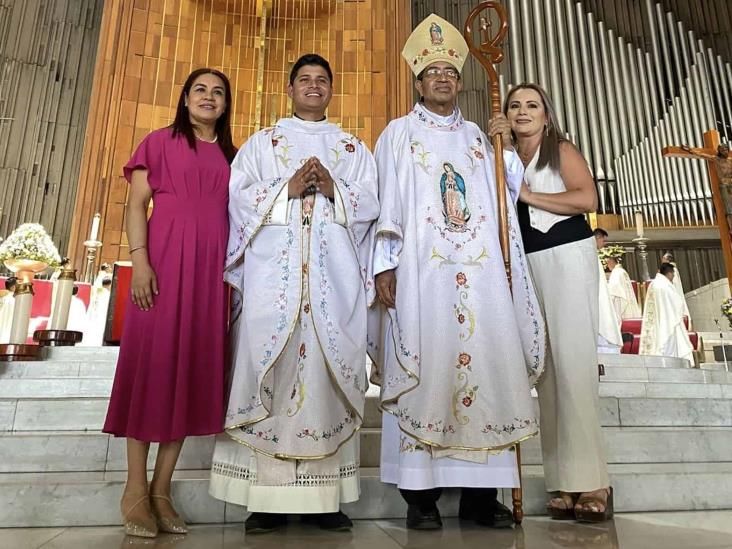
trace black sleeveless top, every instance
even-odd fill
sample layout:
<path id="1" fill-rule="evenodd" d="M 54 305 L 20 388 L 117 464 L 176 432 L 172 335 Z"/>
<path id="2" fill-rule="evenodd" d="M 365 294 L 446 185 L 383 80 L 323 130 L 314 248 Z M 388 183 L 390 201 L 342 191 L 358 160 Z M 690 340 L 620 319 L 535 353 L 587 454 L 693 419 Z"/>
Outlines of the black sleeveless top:
<path id="1" fill-rule="evenodd" d="M 517 201 L 517 211 L 525 252 L 527 254 L 548 249 L 565 244 L 586 239 L 593 236 L 593 232 L 584 215 L 579 214 L 554 224 L 548 232 L 544 233 L 532 227 L 528 206 L 525 202 Z"/>

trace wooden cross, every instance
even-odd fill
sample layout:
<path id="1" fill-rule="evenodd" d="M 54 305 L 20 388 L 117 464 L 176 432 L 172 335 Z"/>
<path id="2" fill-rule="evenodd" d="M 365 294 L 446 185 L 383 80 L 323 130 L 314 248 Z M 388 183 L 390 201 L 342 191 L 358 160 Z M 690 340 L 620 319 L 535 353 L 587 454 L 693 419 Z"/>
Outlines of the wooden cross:
<path id="1" fill-rule="evenodd" d="M 732 288 L 732 236 L 730 232 L 732 217 L 732 158 L 729 153 L 729 145 L 721 145 L 719 134 L 716 130 L 710 130 L 704 133 L 704 148 L 696 148 L 685 146 L 668 146 L 662 148 L 662 156 L 667 157 L 677 157 L 689 159 L 700 159 L 706 161 L 711 183 L 711 189 L 726 271 L 730 288 Z"/>

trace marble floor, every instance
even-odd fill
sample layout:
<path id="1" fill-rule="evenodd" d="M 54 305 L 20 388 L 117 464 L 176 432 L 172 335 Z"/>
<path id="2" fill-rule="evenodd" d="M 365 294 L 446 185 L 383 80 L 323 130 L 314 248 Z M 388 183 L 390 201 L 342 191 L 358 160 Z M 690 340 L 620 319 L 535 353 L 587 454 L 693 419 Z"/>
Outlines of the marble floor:
<path id="1" fill-rule="evenodd" d="M 405 529 L 403 520 L 372 520 L 356 521 L 352 533 L 327 533 L 293 522 L 284 531 L 263 535 L 245 537 L 242 525 L 195 525 L 187 536 L 162 535 L 153 540 L 125 537 L 119 527 L 95 527 L 0 529 L 0 549 L 106 549 L 132 547 L 156 547 L 216 549 L 243 548 L 313 548 L 326 549 L 345 548 L 394 549 L 410 547 L 422 549 L 442 548 L 459 549 L 477 548 L 502 549 L 551 549 L 555 548 L 636 549 L 732 549 L 732 511 L 698 512 L 618 514 L 613 522 L 596 526 L 554 521 L 539 517 L 528 517 L 520 529 L 494 530 L 462 525 L 457 519 L 447 519 L 442 532 L 413 532 Z"/>

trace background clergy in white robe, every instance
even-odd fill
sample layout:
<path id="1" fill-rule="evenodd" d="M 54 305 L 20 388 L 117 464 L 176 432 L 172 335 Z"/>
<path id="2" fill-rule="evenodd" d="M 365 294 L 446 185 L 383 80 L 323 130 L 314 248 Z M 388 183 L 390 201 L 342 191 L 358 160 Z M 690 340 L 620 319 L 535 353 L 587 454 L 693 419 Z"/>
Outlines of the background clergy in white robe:
<path id="1" fill-rule="evenodd" d="M 104 332 L 106 325 L 107 315 L 111 293 L 111 288 L 112 280 L 111 275 L 106 275 L 101 271 L 91 289 L 90 303 L 87 310 L 83 336 L 80 346 L 102 346 L 104 342 Z"/>
<path id="2" fill-rule="evenodd" d="M 611 272 L 608 281 L 608 289 L 617 315 L 621 320 L 632 318 L 641 318 L 642 312 L 639 305 L 629 276 L 627 272 L 622 266 L 618 257 L 607 257 L 606 263 Z"/>
<path id="3" fill-rule="evenodd" d="M 611 297 L 609 292 L 608 283 L 601 261 L 598 258 L 599 276 L 599 314 L 598 353 L 605 353 L 616 354 L 620 353 L 623 344 L 620 326 L 621 322 L 613 306 Z M 596 228 L 593 232 L 598 250 L 601 250 L 606 245 L 608 234 L 603 228 Z"/>
<path id="4" fill-rule="evenodd" d="M 77 296 L 79 290 L 78 286 L 74 286 L 71 299 L 67 326 L 66 329 L 72 331 L 84 332 L 87 324 L 87 309 L 83 300 Z"/>
<path id="5" fill-rule="evenodd" d="M 679 294 L 683 299 L 684 303 L 684 313 L 689 319 L 690 327 L 691 325 L 691 318 L 686 300 L 681 277 L 680 272 L 676 263 L 673 253 L 667 251 L 662 257 L 662 263 L 670 263 L 674 268 L 674 275 L 672 283 Z"/>
<path id="6" fill-rule="evenodd" d="M 369 344 L 381 381 L 381 401 L 384 411 L 381 462 L 381 480 L 398 486 L 409 506 L 407 524 L 411 528 L 440 528 L 441 521 L 435 504 L 441 487 L 468 487 L 482 490 L 463 490 L 460 515 L 490 526 L 510 525 L 510 512 L 496 503 L 494 487 L 514 487 L 519 484 L 514 453 L 502 450 L 537 434 L 538 425 L 529 391 L 543 369 L 545 337 L 544 326 L 526 264 L 513 203 L 523 178 L 523 165 L 510 144 L 510 126 L 503 116 L 490 121 L 489 134 L 504 134 L 506 177 L 510 190 L 510 242 L 514 295 L 512 301 L 499 245 L 493 151 L 485 134 L 475 123 L 464 120 L 455 102 L 461 86 L 458 73 L 468 49 L 458 30 L 442 19 L 432 14 L 417 27 L 402 52 L 418 78 L 416 86 L 423 100 L 406 116 L 391 122 L 378 140 L 376 150 L 381 208 L 374 265 L 380 301 L 388 308 L 378 307 L 371 318 Z M 439 45 L 431 47 L 437 31 Z"/>
<path id="7" fill-rule="evenodd" d="M 373 248 L 373 222 L 378 216 L 376 169 L 372 154 L 362 142 L 325 119 L 324 113 L 332 94 L 332 77 L 326 61 L 318 56 L 306 56 L 294 65 L 288 92 L 293 99 L 295 118 L 280 119 L 275 126 L 254 134 L 239 151 L 231 167 L 229 215 L 231 231 L 228 247 L 225 278 L 236 290 L 231 332 L 234 361 L 224 435 L 217 437 L 209 492 L 216 498 L 248 507 L 247 531 L 267 531 L 283 525 L 285 513 L 307 513 L 339 515 L 341 520 L 336 524 L 319 522 L 322 527 L 347 528 L 349 520 L 339 512 L 339 505 L 359 498 L 359 453 L 357 432 L 362 423 L 367 383 L 365 370 L 367 306 L 375 297 L 370 265 Z"/>
<path id="8" fill-rule="evenodd" d="M 641 335 L 639 354 L 684 358 L 693 365 L 693 348 L 683 321 L 684 311 L 683 301 L 674 287 L 672 281 L 676 269 L 669 263 L 663 263 L 658 273 L 651 284 L 646 298 Z"/>
<path id="9" fill-rule="evenodd" d="M 5 294 L 0 299 L 0 343 L 8 343 L 10 338 L 10 334 L 12 326 L 13 313 L 14 309 L 14 293 L 17 283 L 17 279 L 14 277 L 10 277 L 5 280 Z"/>

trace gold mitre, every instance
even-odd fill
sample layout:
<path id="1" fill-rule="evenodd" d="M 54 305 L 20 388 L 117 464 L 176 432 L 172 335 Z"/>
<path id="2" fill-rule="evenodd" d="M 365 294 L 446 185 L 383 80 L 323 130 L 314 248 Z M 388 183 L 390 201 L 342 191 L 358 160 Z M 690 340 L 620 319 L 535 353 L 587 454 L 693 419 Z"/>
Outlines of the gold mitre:
<path id="1" fill-rule="evenodd" d="M 429 65 L 440 61 L 449 63 L 461 72 L 469 51 L 467 43 L 458 29 L 444 19 L 433 13 L 424 19 L 414 30 L 405 44 L 402 55 L 409 65 L 416 77 Z"/>

